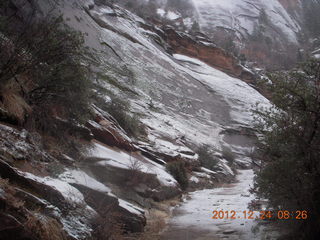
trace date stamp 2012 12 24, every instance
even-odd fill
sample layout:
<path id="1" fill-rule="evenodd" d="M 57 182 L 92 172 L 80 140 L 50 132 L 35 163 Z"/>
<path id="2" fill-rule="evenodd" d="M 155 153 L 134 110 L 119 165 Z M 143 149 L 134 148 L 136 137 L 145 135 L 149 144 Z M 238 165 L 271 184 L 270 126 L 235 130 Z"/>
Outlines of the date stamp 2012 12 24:
<path id="1" fill-rule="evenodd" d="M 308 217 L 308 212 L 304 210 L 290 211 L 286 210 L 270 211 L 263 210 L 265 211 L 251 211 L 247 210 L 240 212 L 242 211 L 226 210 L 228 211 L 220 210 L 216 210 L 211 213 L 213 214 L 212 219 L 250 219 L 254 220 L 255 219 L 259 219 L 263 220 L 268 219 L 290 220 L 306 220 Z"/>

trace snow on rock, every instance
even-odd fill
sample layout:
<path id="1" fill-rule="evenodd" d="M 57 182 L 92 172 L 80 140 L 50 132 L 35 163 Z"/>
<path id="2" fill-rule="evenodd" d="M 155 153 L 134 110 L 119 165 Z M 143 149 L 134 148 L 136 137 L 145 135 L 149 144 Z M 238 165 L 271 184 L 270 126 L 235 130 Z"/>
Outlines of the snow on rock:
<path id="1" fill-rule="evenodd" d="M 193 174 L 198 177 L 200 178 L 204 178 L 209 179 L 212 177 L 210 175 L 204 172 L 194 172 Z"/>
<path id="2" fill-rule="evenodd" d="M 193 176 L 188 180 L 195 183 L 199 183 L 199 181 L 200 181 L 197 177 Z"/>
<path id="3" fill-rule="evenodd" d="M 105 42 L 114 50 L 106 49 L 107 55 L 99 54 L 111 76 L 117 79 L 120 83 L 128 85 L 127 76 L 121 74 L 121 67 L 125 65 L 132 73 L 136 84 L 130 84 L 131 91 L 137 92 L 139 97 L 135 98 L 127 96 L 132 108 L 132 112 L 142 114 L 141 121 L 147 126 L 149 138 L 154 145 L 166 153 L 173 153 L 186 142 L 196 145 L 208 144 L 219 150 L 223 137 L 220 133 L 224 127 L 230 125 L 234 119 L 230 119 L 230 114 L 240 123 L 252 124 L 247 121 L 252 120 L 249 115 L 250 110 L 248 106 L 263 98 L 259 93 L 240 80 L 231 77 L 194 59 L 186 58 L 176 55 L 174 59 L 145 35 L 145 31 L 135 20 L 135 15 L 126 12 L 115 17 L 103 14 L 103 10 L 96 6 L 90 12 L 93 18 L 112 26 L 115 30 L 111 30 L 97 25 L 96 28 L 101 37 L 99 42 Z M 171 144 L 177 145 L 176 150 L 167 145 Z M 122 91 L 117 93 L 123 97 L 127 94 Z M 177 61 L 178 60 L 190 61 L 194 64 Z M 195 155 L 190 158 L 196 160 Z M 167 143 L 162 142 L 163 138 Z M 122 61 L 118 62 L 120 57 Z"/>
<path id="4" fill-rule="evenodd" d="M 169 141 L 164 140 L 158 137 L 153 135 L 149 135 L 149 140 L 153 143 L 152 148 L 152 150 L 169 156 L 176 157 L 181 157 L 186 160 L 189 161 L 197 161 L 198 157 L 199 156 L 195 153 L 189 148 L 185 146 L 181 143 L 175 144 Z"/>
<path id="5" fill-rule="evenodd" d="M 59 179 L 60 179 L 67 182 L 72 184 L 73 183 L 81 185 L 97 191 L 108 193 L 112 192 L 111 191 L 111 189 L 103 184 L 99 182 L 95 179 L 91 177 L 84 172 L 80 170 L 75 170 L 67 169 L 65 172 L 60 175 L 59 174 Z"/>
<path id="6" fill-rule="evenodd" d="M 239 167 L 244 168 L 250 168 L 252 164 L 252 158 L 250 157 L 244 156 L 240 156 L 242 157 L 237 157 L 235 160 L 235 162 Z"/>
<path id="7" fill-rule="evenodd" d="M 141 215 L 144 214 L 145 211 L 142 209 L 122 199 L 118 199 L 119 203 L 119 206 L 125 209 L 133 214 L 137 215 Z"/>
<path id="8" fill-rule="evenodd" d="M 130 92 L 125 91 L 104 81 L 98 81 L 100 87 L 110 89 L 116 95 L 129 100 L 131 107 L 130 111 L 141 116 L 140 120 L 146 127 L 150 144 L 157 151 L 174 156 L 180 155 L 193 161 L 197 159 L 197 154 L 191 155 L 191 151 L 184 146 L 187 145 L 194 149 L 200 145 L 207 144 L 219 151 L 224 143 L 223 129 L 240 125 L 252 127 L 251 108 L 258 102 L 268 105 L 268 101 L 255 90 L 245 83 L 209 66 L 198 60 L 180 55 L 170 56 L 161 45 L 157 45 L 142 26 L 145 22 L 133 14 L 116 6 L 112 10 L 116 14 L 110 14 L 111 8 L 101 5 L 96 5 L 82 15 L 83 19 L 90 18 L 90 29 L 85 29 L 89 36 L 99 36 L 98 40 L 91 39 L 90 44 L 96 48 L 97 56 L 101 62 L 101 68 L 108 69 L 107 74 L 123 86 L 130 86 Z M 101 146 L 96 146 L 94 156 L 106 158 L 101 164 L 106 164 L 124 168 L 130 167 L 130 154 L 113 149 L 101 150 Z M 176 185 L 175 181 L 165 170 L 163 166 L 158 166 L 144 158 L 142 167 L 143 171 L 156 173 L 163 183 L 170 185 Z M 251 6 L 250 10 L 256 15 L 260 12 Z M 232 5 L 232 1 L 226 1 L 227 6 Z M 276 5 L 272 5 L 268 9 L 275 9 Z M 158 9 L 159 14 L 166 13 Z M 132 97 L 132 92 L 136 93 L 136 97 Z M 94 41 L 100 47 L 95 47 Z M 226 166 L 225 173 L 229 172 Z M 196 7 L 200 5 L 195 2 Z"/>
<path id="9" fill-rule="evenodd" d="M 206 173 L 210 175 L 212 175 L 216 174 L 216 172 L 211 170 L 204 167 L 201 167 L 201 170 Z"/>
<path id="10" fill-rule="evenodd" d="M 313 58 L 318 59 L 320 59 L 320 54 L 315 54 L 314 53 Z"/>
<path id="11" fill-rule="evenodd" d="M 160 8 L 158 9 L 157 10 L 157 14 L 162 17 L 164 16 L 166 12 L 164 11 L 166 10 Z"/>
<path id="12" fill-rule="evenodd" d="M 172 11 L 168 11 L 166 15 L 166 17 L 170 20 L 175 20 L 181 17 L 182 16 L 178 13 Z"/>
<path id="13" fill-rule="evenodd" d="M 181 14 L 175 11 L 167 11 L 161 8 L 157 9 L 157 14 L 162 17 L 172 21 L 181 18 Z"/>
<path id="14" fill-rule="evenodd" d="M 138 169 L 142 172 L 153 174 L 155 174 L 160 182 L 165 186 L 170 186 L 174 187 L 177 186 L 177 181 L 166 171 L 164 167 L 142 156 L 139 156 L 139 160 L 134 154 L 130 155 L 129 153 L 105 146 L 98 143 L 95 143 L 93 148 L 90 154 L 91 156 L 101 158 L 101 161 L 98 162 L 99 165 L 103 166 L 107 165 L 119 168 L 129 169 L 138 162 Z"/>
<path id="15" fill-rule="evenodd" d="M 264 10 L 271 23 L 274 28 L 278 29 L 286 38 L 289 42 L 296 44 L 298 43 L 298 33 L 300 29 L 299 25 L 288 13 L 278 0 L 270 0 L 266 1 L 262 0 L 249 0 L 245 1 L 241 0 L 217 0 L 213 1 L 209 0 L 192 0 L 195 6 L 199 15 L 199 23 L 202 28 L 209 32 L 216 27 L 221 27 L 236 31 L 240 37 L 244 35 L 251 34 L 253 33 L 254 29 L 258 22 L 259 16 L 262 10 Z"/>
<path id="16" fill-rule="evenodd" d="M 221 161 L 216 165 L 218 165 L 217 168 L 220 169 L 216 171 L 219 172 L 220 172 L 226 176 L 235 176 L 235 174 L 232 169 L 228 166 L 228 162 L 225 160 Z"/>
<path id="17" fill-rule="evenodd" d="M 20 175 L 24 176 L 26 178 L 40 183 L 51 187 L 61 193 L 65 199 L 68 203 L 72 204 L 74 209 L 68 209 L 68 213 L 62 215 L 60 210 L 52 205 L 47 205 L 54 210 L 55 214 L 61 221 L 63 225 L 63 229 L 67 232 L 69 236 L 73 237 L 75 239 L 87 239 L 87 237 L 91 235 L 92 230 L 89 221 L 91 219 L 96 215 L 95 211 L 85 203 L 84 197 L 81 192 L 66 182 L 59 179 L 55 179 L 48 177 L 42 177 L 36 176 L 30 173 L 18 171 Z M 47 201 L 42 201 L 45 203 Z"/>
<path id="18" fill-rule="evenodd" d="M 186 71 L 200 81 L 205 84 L 213 90 L 217 91 L 232 107 L 231 112 L 233 120 L 241 124 L 250 126 L 253 120 L 252 115 L 252 110 L 256 103 L 260 103 L 262 107 L 267 107 L 271 106 L 268 100 L 264 97 L 257 91 L 251 87 L 246 83 L 238 79 L 232 77 L 220 71 L 213 68 L 202 62 L 197 59 L 191 58 L 183 55 L 175 54 L 174 57 L 181 61 L 187 62 L 193 64 L 187 65 L 188 69 Z"/>
<path id="19" fill-rule="evenodd" d="M 0 146 L 1 152 L 6 152 L 6 154 L 10 155 L 13 159 L 18 160 L 31 159 L 38 160 L 46 162 L 52 160 L 51 156 L 41 149 L 41 145 L 36 142 L 33 135 L 32 135 L 24 129 L 20 131 L 14 128 L 1 124 L 0 125 Z M 15 144 L 9 144 L 13 142 Z"/>
<path id="20" fill-rule="evenodd" d="M 82 0 L 83 2 L 84 7 L 87 9 L 89 9 L 94 6 L 94 0 Z"/>
<path id="21" fill-rule="evenodd" d="M 82 204 L 84 201 L 84 197 L 80 191 L 66 182 L 59 179 L 55 179 L 50 177 L 39 177 L 34 175 L 30 173 L 24 172 L 26 173 L 21 172 L 21 174 L 25 177 L 30 179 L 44 184 L 50 186 L 60 192 L 69 203 Z"/>
<path id="22" fill-rule="evenodd" d="M 92 230 L 90 226 L 87 222 L 88 220 L 85 215 L 84 216 L 82 212 L 82 215 L 68 215 L 65 217 L 60 219 L 63 225 L 63 228 L 68 234 L 71 237 L 78 240 L 87 239 L 91 234 Z M 93 209 L 89 208 L 88 207 L 87 211 L 94 211 Z"/>

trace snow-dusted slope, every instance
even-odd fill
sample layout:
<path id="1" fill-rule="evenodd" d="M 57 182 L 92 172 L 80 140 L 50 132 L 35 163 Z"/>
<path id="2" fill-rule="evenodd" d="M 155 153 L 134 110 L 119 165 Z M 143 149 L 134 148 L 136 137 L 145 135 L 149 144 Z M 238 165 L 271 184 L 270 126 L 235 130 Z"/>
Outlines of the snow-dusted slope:
<path id="1" fill-rule="evenodd" d="M 92 26 L 88 35 L 94 34 L 98 36 L 99 42 L 99 57 L 101 61 L 101 69 L 107 69 L 102 74 L 113 77 L 123 86 L 132 89 L 128 92 L 117 88 L 108 82 L 99 80 L 99 84 L 103 87 L 110 89 L 123 98 L 125 96 L 131 102 L 132 110 L 140 115 L 144 124 L 148 126 L 149 139 L 159 151 L 168 152 L 172 151 L 172 144 L 182 146 L 186 143 L 195 145 L 208 144 L 214 146 L 218 149 L 224 144 L 222 131 L 227 128 L 241 126 L 252 127 L 252 121 L 250 114 L 251 107 L 257 102 L 268 104 L 268 101 L 255 90 L 240 80 L 229 76 L 197 60 L 177 55 L 173 57 L 166 53 L 163 48 L 158 45 L 153 41 L 155 34 L 140 27 L 143 20 L 130 13 L 119 8 L 112 9 L 106 6 L 95 6 L 88 11 L 92 19 L 85 20 L 91 22 Z M 171 142 L 163 145 L 163 140 Z M 132 91 L 137 94 L 132 96 Z M 90 44 L 94 45 L 91 40 Z"/>
<path id="2" fill-rule="evenodd" d="M 70 25 L 84 33 L 86 37 L 86 42 L 91 48 L 92 54 L 97 61 L 95 71 L 97 72 L 96 85 L 130 102 L 131 112 L 140 116 L 140 120 L 147 126 L 148 138 L 143 142 L 137 143 L 147 149 L 173 158 L 180 157 L 188 161 L 197 161 L 197 155 L 191 150 L 206 143 L 220 152 L 225 145 L 234 149 L 229 138 L 225 130 L 232 129 L 241 133 L 240 128 L 252 128 L 251 108 L 257 102 L 269 105 L 268 101 L 254 89 L 239 79 L 231 77 L 197 60 L 180 55 L 170 56 L 162 46 L 156 43 L 161 37 L 156 33 L 143 28 L 144 20 L 118 6 L 96 5 L 92 1 L 65 1 L 61 10 Z M 241 143 L 236 149 L 240 153 L 250 150 L 252 146 Z M 262 2 L 259 4 L 268 7 L 269 11 L 282 11 L 278 5 L 268 5 Z M 200 11 L 204 11 L 205 1 L 195 2 Z M 247 0 L 245 5 L 255 14 L 259 12 L 253 7 L 249 8 Z M 208 2 L 208 9 L 209 13 L 216 5 Z M 228 175 L 228 169 L 225 162 L 221 161 L 225 166 L 223 171 Z M 230 11 L 236 8 L 226 1 L 230 6 Z M 215 4 L 222 3 L 216 0 Z M 284 19 L 288 17 L 283 13 Z"/>
<path id="3" fill-rule="evenodd" d="M 135 150 L 141 150 L 134 153 L 104 145 L 96 142 L 86 158 L 78 160 L 79 168 L 69 169 L 55 177 L 39 177 L 29 174 L 24 175 L 26 179 L 34 182 L 38 185 L 47 186 L 66 202 L 81 203 L 85 202 L 101 215 L 101 202 L 97 205 L 85 196 L 93 195 L 96 201 L 103 199 L 103 206 L 111 205 L 123 214 L 126 225 L 131 231 L 142 231 L 145 221 L 143 210 L 132 204 L 139 204 L 147 208 L 151 207 L 143 201 L 149 197 L 161 201 L 181 194 L 177 181 L 166 171 L 165 162 L 181 160 L 188 162 L 188 166 L 197 166 L 198 156 L 194 151 L 200 146 L 207 143 L 213 151 L 218 161 L 213 172 L 201 167 L 198 173 L 187 174 L 193 176 L 192 181 L 196 183 L 205 178 L 217 180 L 222 176 L 224 180 L 232 178 L 235 174 L 222 154 L 224 146 L 230 148 L 237 154 L 236 159 L 245 160 L 253 145 L 247 138 L 247 130 L 252 128 L 251 108 L 257 102 L 269 107 L 269 101 L 247 84 L 220 71 L 198 60 L 181 55 L 170 55 L 165 49 L 165 40 L 161 38 L 163 32 L 159 29 L 155 32 L 147 28 L 147 24 L 139 17 L 117 6 L 112 7 L 84 0 L 65 0 L 56 8 L 63 13 L 67 24 L 84 33 L 85 39 L 91 53 L 96 93 L 101 95 L 102 101 L 115 95 L 130 102 L 130 114 L 135 114 L 146 127 L 147 135 L 140 141 L 134 139 Z M 74 228 L 77 232 L 71 231 L 78 220 L 68 219 L 63 224 L 76 239 L 81 239 L 80 233 L 90 234 L 90 228 Z M 142 188 L 135 187 L 126 188 L 125 183 L 130 182 L 127 178 L 137 171 L 143 173 L 144 180 Z M 45 1 L 38 1 L 50 10 Z M 102 108 L 104 104 L 97 101 L 97 106 Z M 132 165 L 139 161 L 138 167 Z M 141 154 L 148 152 L 146 156 Z"/>
<path id="4" fill-rule="evenodd" d="M 205 31 L 210 32 L 216 27 L 221 27 L 234 31 L 238 34 L 239 38 L 244 37 L 253 33 L 255 27 L 258 23 L 260 14 L 264 10 L 268 19 L 270 24 L 276 33 L 290 42 L 296 44 L 298 40 L 297 35 L 300 29 L 299 25 L 288 13 L 278 0 L 267 0 L 269 1 L 261 0 L 217 0 L 213 1 L 209 0 L 193 0 L 199 14 L 199 19 L 200 25 Z"/>

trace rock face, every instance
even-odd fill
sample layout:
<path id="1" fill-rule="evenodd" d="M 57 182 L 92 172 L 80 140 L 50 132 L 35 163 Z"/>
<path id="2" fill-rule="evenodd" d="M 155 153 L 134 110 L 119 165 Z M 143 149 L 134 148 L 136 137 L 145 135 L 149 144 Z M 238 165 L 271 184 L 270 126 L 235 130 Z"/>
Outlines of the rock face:
<path id="1" fill-rule="evenodd" d="M 94 228 L 95 221 L 100 218 L 100 225 L 105 224 L 107 218 L 112 219 L 113 216 L 117 216 L 117 224 L 122 223 L 126 231 L 131 232 L 139 232 L 143 231 L 146 221 L 143 210 L 121 199 L 112 194 L 110 189 L 101 183 L 90 177 L 86 173 L 82 171 L 63 169 L 61 176 L 51 177 L 46 177 L 38 176 L 12 166 L 11 164 L 19 165 L 19 162 L 26 162 L 21 166 L 26 166 L 30 164 L 37 165 L 37 169 L 41 169 L 41 161 L 51 164 L 57 160 L 40 147 L 37 142 L 30 141 L 30 135 L 26 130 L 20 131 L 17 129 L 6 126 L 0 124 L 0 143 L 2 147 L 0 154 L 0 209 L 4 210 L 0 215 L 0 239 L 40 239 L 74 239 L 86 239 L 91 236 Z M 50 222 L 52 229 L 46 229 L 45 221 Z M 47 232 L 54 232 L 53 236 L 46 236 Z M 15 154 L 20 156 L 18 159 L 12 158 Z M 33 155 L 28 150 L 33 149 Z M 38 158 L 32 159 L 35 155 Z M 109 227 L 114 227 L 111 223 Z M 38 232 L 42 236 L 37 236 Z M 29 225 L 29 229 L 25 227 Z M 109 229 L 111 233 L 113 229 Z"/>
<path id="2" fill-rule="evenodd" d="M 95 112 L 95 116 L 94 121 L 91 120 L 87 122 L 87 126 L 91 131 L 95 139 L 107 145 L 111 146 L 115 146 L 123 149 L 129 151 L 134 151 L 135 149 L 130 138 L 124 133 L 123 129 L 121 129 L 112 116 L 98 108 L 94 107 Z"/>
<path id="3" fill-rule="evenodd" d="M 257 0 L 242 1 L 238 0 L 216 1 L 211 1 L 195 0 L 194 2 L 202 19 L 199 25 L 208 31 L 214 27 L 220 27 L 233 30 L 239 33 L 239 37 L 251 35 L 253 34 L 255 25 L 259 24 L 259 19 L 261 16 L 263 10 L 270 25 L 274 26 L 279 32 L 272 34 L 275 39 L 281 37 L 278 40 L 288 41 L 293 43 L 297 43 L 297 33 L 299 32 L 300 28 L 299 24 L 292 18 L 278 0 L 265 1 Z"/>
<path id="4" fill-rule="evenodd" d="M 280 4 L 287 10 L 291 13 L 297 13 L 300 17 L 301 19 L 301 9 L 302 11 L 301 6 L 302 8 L 301 3 L 303 1 L 299 0 L 279 0 Z"/>
<path id="5" fill-rule="evenodd" d="M 222 49 L 214 45 L 209 39 L 202 36 L 198 40 L 191 37 L 186 34 L 177 32 L 171 28 L 164 28 L 165 38 L 167 42 L 171 47 L 174 54 L 175 53 L 180 54 L 199 59 L 200 60 L 215 68 L 219 69 L 231 75 L 239 78 L 249 82 L 253 81 L 254 77 L 250 72 L 244 70 L 244 68 L 240 65 L 238 60 L 233 56 Z"/>
<path id="6" fill-rule="evenodd" d="M 296 0 L 273 0 L 269 1 L 257 0 L 241 1 L 243 0 L 220 0 L 216 1 L 202 0 L 196 0 L 186 1 L 183 5 L 180 0 L 168 5 L 168 1 L 156 0 L 157 6 L 157 14 L 153 17 L 164 24 L 169 24 L 179 30 L 184 29 L 192 33 L 200 31 L 209 36 L 217 45 L 237 54 L 244 54 L 248 59 L 256 61 L 262 65 L 276 68 L 276 64 L 286 65 L 288 61 L 279 51 L 289 53 L 293 52 L 297 53 L 297 48 L 302 46 L 299 41 L 301 34 L 304 34 L 303 16 L 303 12 L 301 7 L 302 1 Z M 289 60 L 291 65 L 297 59 L 292 55 Z M 260 54 L 254 54 L 255 48 Z M 184 14 L 187 10 L 188 15 Z"/>

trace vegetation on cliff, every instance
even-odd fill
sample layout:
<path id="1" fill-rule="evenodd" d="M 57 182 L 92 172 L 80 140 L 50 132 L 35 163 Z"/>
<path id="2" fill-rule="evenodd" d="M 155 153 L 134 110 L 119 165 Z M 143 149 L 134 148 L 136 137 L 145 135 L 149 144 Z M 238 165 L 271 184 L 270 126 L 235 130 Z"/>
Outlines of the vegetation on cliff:
<path id="1" fill-rule="evenodd" d="M 9 122 L 16 123 L 25 127 L 53 135 L 60 136 L 68 133 L 65 123 L 77 124 L 85 122 L 88 115 L 90 91 L 90 73 L 88 64 L 86 61 L 83 35 L 64 24 L 62 16 L 56 16 L 52 14 L 45 16 L 39 17 L 35 11 L 31 11 L 20 18 L 16 17 L 18 11 L 10 6 L 9 1 L 4 1 L 0 13 L 0 73 L 1 119 L 8 118 Z"/>
<path id="2" fill-rule="evenodd" d="M 288 72 L 271 75 L 272 84 L 268 84 L 275 107 L 274 109 L 261 109 L 257 111 L 257 121 L 263 136 L 263 140 L 261 146 L 263 165 L 261 171 L 257 174 L 256 185 L 257 189 L 261 196 L 269 199 L 272 207 L 277 210 L 300 211 L 308 211 L 308 219 L 303 221 L 298 220 L 286 221 L 286 223 L 298 225 L 293 239 L 314 239 L 314 237 L 319 235 L 320 203 L 320 190 L 319 186 L 320 176 L 320 167 L 319 163 L 320 155 L 320 133 L 319 129 L 320 123 L 320 61 L 313 60 L 306 63 L 299 69 Z"/>

